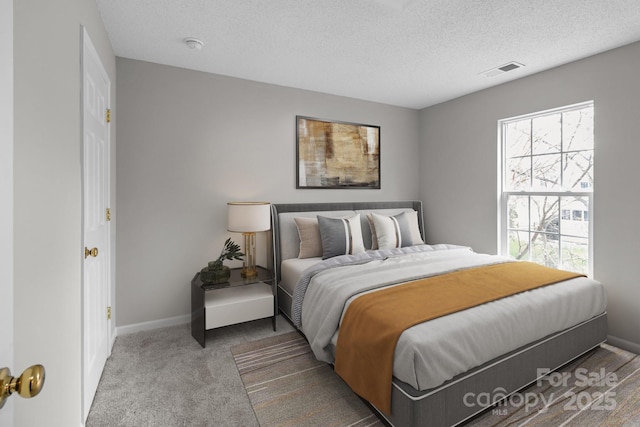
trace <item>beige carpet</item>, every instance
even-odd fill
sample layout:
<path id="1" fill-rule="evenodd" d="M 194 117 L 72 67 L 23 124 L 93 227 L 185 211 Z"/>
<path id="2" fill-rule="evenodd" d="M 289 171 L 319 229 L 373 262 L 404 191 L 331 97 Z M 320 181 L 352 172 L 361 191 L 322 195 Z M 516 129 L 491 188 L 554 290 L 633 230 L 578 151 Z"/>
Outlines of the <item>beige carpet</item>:
<path id="1" fill-rule="evenodd" d="M 326 363 L 317 361 L 305 339 L 297 331 L 286 334 L 232 347 L 231 351 L 259 423 L 261 427 L 282 426 L 348 426 L 359 427 L 383 425 L 371 411 L 342 381 Z"/>
<path id="2" fill-rule="evenodd" d="M 523 390 L 464 424 L 475 427 L 502 426 L 533 426 L 537 427 L 564 426 L 594 427 L 599 426 L 640 426 L 640 356 L 605 344 L 556 372 Z M 329 366 L 316 360 L 304 338 L 296 332 L 286 334 L 232 347 L 231 351 L 257 418 L 262 427 L 279 426 L 362 426 L 382 424 L 362 401 L 354 395 Z M 484 402 L 490 396 L 468 396 L 468 403 Z"/>
<path id="3" fill-rule="evenodd" d="M 277 316 L 277 332 L 272 331 L 272 319 L 268 318 L 207 331 L 206 348 L 202 348 L 190 334 L 190 323 L 181 325 L 118 336 L 111 355 L 107 361 L 86 425 L 92 427 L 257 427 L 259 426 L 230 352 L 230 348 L 236 345 L 290 332 L 295 330 L 287 321 Z M 57 427 L 54 420 L 51 425 Z"/>

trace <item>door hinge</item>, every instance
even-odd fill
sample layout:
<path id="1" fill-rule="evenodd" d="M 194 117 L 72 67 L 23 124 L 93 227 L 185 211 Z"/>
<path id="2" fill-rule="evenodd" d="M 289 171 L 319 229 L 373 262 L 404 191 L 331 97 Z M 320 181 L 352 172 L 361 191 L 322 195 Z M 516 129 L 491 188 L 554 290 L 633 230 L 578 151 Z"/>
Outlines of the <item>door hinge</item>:
<path id="1" fill-rule="evenodd" d="M 107 307 L 107 320 L 111 320 L 111 307 L 109 307 L 111 306 Z"/>
<path id="2" fill-rule="evenodd" d="M 110 208 L 106 208 L 106 212 L 105 217 L 106 217 L 106 221 L 111 221 L 111 217 Z"/>
<path id="3" fill-rule="evenodd" d="M 106 109 L 106 123 L 110 123 L 111 121 L 111 109 Z"/>

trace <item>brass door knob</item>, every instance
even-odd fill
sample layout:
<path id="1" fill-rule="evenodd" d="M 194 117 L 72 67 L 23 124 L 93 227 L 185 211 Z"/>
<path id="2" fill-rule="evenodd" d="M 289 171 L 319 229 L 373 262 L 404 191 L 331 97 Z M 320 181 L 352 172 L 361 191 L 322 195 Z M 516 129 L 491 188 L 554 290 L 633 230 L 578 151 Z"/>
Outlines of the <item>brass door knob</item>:
<path id="1" fill-rule="evenodd" d="M 97 257 L 98 253 L 98 249 L 95 247 L 91 249 L 89 249 L 86 247 L 85 246 L 84 252 L 85 260 L 88 256 Z"/>
<path id="2" fill-rule="evenodd" d="M 26 369 L 18 378 L 12 377 L 9 369 L 7 367 L 0 369 L 0 409 L 4 406 L 6 399 L 13 393 L 17 391 L 20 396 L 24 398 L 30 398 L 36 396 L 41 390 L 44 384 L 45 376 L 45 367 L 39 365 L 33 365 Z"/>

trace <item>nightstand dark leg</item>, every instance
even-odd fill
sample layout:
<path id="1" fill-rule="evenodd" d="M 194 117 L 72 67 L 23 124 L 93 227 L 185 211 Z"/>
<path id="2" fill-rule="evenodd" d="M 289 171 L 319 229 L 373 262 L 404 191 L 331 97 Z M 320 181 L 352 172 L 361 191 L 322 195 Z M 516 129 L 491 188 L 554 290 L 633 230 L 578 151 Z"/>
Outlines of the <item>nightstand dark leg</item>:
<path id="1" fill-rule="evenodd" d="M 191 282 L 191 332 L 194 338 L 204 349 L 206 344 L 205 316 L 204 297 L 204 291 L 201 287 L 199 282 L 198 273 Z"/>
<path id="2" fill-rule="evenodd" d="M 272 318 L 273 330 L 274 331 L 276 331 L 276 318 L 275 314 Z"/>

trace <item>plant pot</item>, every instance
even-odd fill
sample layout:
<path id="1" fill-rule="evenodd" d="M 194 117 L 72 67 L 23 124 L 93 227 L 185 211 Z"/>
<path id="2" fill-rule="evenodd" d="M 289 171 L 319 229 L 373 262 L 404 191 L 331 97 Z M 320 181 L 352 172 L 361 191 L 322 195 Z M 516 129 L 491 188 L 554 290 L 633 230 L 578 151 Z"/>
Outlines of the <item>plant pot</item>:
<path id="1" fill-rule="evenodd" d="M 200 277 L 203 283 L 210 284 L 219 284 L 227 282 L 231 275 L 230 268 L 226 266 L 222 265 L 223 266 L 206 267 L 201 270 Z"/>

